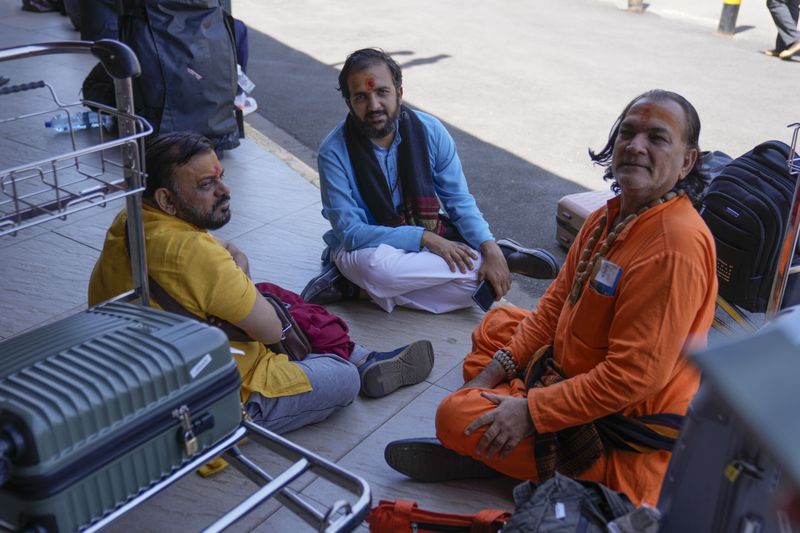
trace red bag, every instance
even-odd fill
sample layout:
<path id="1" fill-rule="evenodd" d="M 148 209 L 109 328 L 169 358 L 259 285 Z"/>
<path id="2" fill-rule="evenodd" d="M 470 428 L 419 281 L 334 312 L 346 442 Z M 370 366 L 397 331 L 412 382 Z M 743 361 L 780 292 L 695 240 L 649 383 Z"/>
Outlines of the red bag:
<path id="1" fill-rule="evenodd" d="M 255 284 L 260 293 L 268 293 L 278 297 L 281 301 L 288 305 L 289 312 L 310 343 L 313 353 L 333 353 L 348 360 L 355 346 L 348 334 L 349 328 L 343 319 L 331 313 L 322 306 L 305 302 L 298 294 L 271 283 L 263 282 Z"/>
<path id="2" fill-rule="evenodd" d="M 474 515 L 464 515 L 433 512 L 419 509 L 416 502 L 403 500 L 387 501 L 381 500 L 377 506 L 372 509 L 366 519 L 371 533 L 438 532 L 497 533 L 507 521 L 512 513 L 500 510 L 483 510 Z"/>

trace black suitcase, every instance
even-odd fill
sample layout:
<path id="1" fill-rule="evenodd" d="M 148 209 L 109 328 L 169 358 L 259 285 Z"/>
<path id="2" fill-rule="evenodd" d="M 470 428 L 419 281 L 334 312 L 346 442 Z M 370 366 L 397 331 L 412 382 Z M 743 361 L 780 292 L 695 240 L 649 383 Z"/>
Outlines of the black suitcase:
<path id="1" fill-rule="evenodd" d="M 72 531 L 87 526 L 154 483 L 170 475 L 188 459 L 236 431 L 241 421 L 240 377 L 225 335 L 219 330 L 187 318 L 146 307 L 121 303 L 108 303 L 0 343 L 0 473 L 5 481 L 0 489 L 0 519 L 18 528 L 38 526 L 46 531 Z"/>
<path id="2" fill-rule="evenodd" d="M 659 533 L 708 533 L 741 532 L 767 533 L 780 531 L 778 514 L 774 507 L 781 479 L 781 469 L 735 421 L 728 407 L 724 405 L 705 382 L 693 400 L 674 450 L 663 485 L 658 505 L 663 517 Z"/>
<path id="3" fill-rule="evenodd" d="M 800 307 L 796 306 L 780 313 L 759 330 L 692 355 L 692 359 L 703 372 L 703 382 L 690 407 L 669 465 L 658 505 L 664 516 L 660 533 L 693 532 L 743 532 L 766 533 L 792 531 L 786 512 L 781 507 L 800 484 L 800 456 L 797 452 L 800 438 L 800 420 L 797 415 L 800 398 L 795 378 L 800 370 Z"/>

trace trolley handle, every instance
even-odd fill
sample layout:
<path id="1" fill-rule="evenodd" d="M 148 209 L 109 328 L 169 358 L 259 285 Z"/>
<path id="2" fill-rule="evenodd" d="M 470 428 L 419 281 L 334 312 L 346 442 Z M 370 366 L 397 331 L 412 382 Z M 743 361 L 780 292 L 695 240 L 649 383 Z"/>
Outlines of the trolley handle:
<path id="1" fill-rule="evenodd" d="M 141 73 L 141 67 L 137 57 L 133 51 L 125 44 L 112 39 L 102 39 L 94 43 L 91 47 L 91 53 L 100 60 L 105 69 L 112 78 L 119 79 L 138 77 Z"/>
<path id="2" fill-rule="evenodd" d="M 0 62 L 4 61 L 44 55 L 76 53 L 90 53 L 100 60 L 106 70 L 112 78 L 119 79 L 138 77 L 141 72 L 140 64 L 134 52 L 125 44 L 111 39 L 103 39 L 97 42 L 83 41 L 64 41 L 34 44 L 0 49 Z"/>
<path id="3" fill-rule="evenodd" d="M 0 88 L 0 95 L 10 94 L 35 89 L 41 88 L 45 87 L 45 83 L 42 80 L 37 82 L 33 82 L 21 84 L 14 85 Z"/>

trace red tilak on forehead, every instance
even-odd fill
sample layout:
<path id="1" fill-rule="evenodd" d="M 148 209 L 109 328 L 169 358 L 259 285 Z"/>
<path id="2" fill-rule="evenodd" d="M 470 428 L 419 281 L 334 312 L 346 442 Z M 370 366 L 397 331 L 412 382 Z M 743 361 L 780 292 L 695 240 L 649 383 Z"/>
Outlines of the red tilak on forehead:
<path id="1" fill-rule="evenodd" d="M 647 123 L 652 118 L 662 121 L 679 131 L 681 127 L 679 120 L 669 109 L 655 103 L 648 103 L 636 104 L 631 110 L 631 114 L 635 114 L 640 122 Z"/>
<path id="2" fill-rule="evenodd" d="M 367 78 L 366 83 L 366 88 L 369 90 L 373 90 L 375 87 L 375 80 L 372 78 Z"/>

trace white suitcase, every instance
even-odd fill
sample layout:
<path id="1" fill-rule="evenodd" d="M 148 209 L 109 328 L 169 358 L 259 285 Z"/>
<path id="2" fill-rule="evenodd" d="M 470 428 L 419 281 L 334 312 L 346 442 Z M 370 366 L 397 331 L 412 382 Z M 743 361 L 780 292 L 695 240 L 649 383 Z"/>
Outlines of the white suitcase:
<path id="1" fill-rule="evenodd" d="M 610 191 L 587 191 L 589 192 L 576 193 L 564 196 L 558 201 L 556 216 L 557 220 L 556 239 L 561 246 L 566 249 L 570 247 L 587 216 L 605 204 L 615 194 Z"/>

